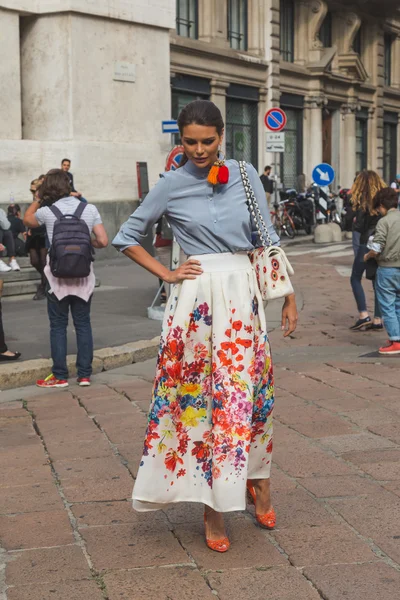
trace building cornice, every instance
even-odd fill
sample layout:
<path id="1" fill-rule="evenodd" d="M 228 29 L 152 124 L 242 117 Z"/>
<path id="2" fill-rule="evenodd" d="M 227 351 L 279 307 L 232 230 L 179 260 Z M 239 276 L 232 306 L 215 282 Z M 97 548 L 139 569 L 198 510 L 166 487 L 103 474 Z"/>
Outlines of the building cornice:
<path id="1" fill-rule="evenodd" d="M 177 36 L 174 32 L 170 34 L 170 45 L 172 50 L 189 55 L 207 59 L 212 59 L 223 60 L 232 64 L 249 64 L 254 68 L 265 72 L 268 67 L 267 61 L 260 57 L 250 53 L 222 48 L 209 43 L 184 37 Z"/>

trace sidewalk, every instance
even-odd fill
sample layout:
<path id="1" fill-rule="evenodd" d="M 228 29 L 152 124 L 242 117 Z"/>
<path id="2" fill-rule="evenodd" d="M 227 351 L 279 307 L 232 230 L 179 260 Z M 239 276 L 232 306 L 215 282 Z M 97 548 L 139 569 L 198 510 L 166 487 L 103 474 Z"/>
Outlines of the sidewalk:
<path id="1" fill-rule="evenodd" d="M 400 600 L 400 359 L 381 359 L 375 350 L 385 339 L 384 334 L 348 332 L 356 312 L 347 279 L 340 274 L 351 259 L 347 254 L 328 260 L 322 252 L 293 256 L 297 285 L 303 290 L 304 302 L 299 330 L 290 340 L 283 340 L 279 329 L 271 333 L 276 369 L 277 394 L 272 482 L 273 501 L 279 519 L 273 533 L 257 528 L 252 507 L 226 516 L 232 547 L 225 555 L 210 552 L 204 544 L 201 505 L 179 505 L 165 512 L 138 514 L 131 510 L 129 499 L 141 452 L 154 368 L 154 359 L 97 375 L 93 387 L 84 389 L 74 386 L 63 392 L 30 388 L 5 392 L 0 407 L 0 535 L 6 571 L 0 571 L 0 598 L 10 600 L 241 600 Z"/>

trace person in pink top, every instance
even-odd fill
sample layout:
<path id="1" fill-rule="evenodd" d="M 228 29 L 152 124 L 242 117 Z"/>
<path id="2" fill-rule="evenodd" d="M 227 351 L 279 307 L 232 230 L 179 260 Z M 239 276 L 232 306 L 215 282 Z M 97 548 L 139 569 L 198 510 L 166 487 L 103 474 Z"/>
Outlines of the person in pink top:
<path id="1" fill-rule="evenodd" d="M 67 350 L 67 331 L 69 310 L 71 310 L 77 341 L 77 362 L 78 384 L 82 386 L 90 385 L 93 355 L 93 341 L 90 317 L 91 300 L 95 285 L 95 278 L 92 263 L 87 277 L 75 277 L 70 274 L 68 278 L 55 276 L 48 257 L 44 271 L 46 278 L 46 291 L 50 329 L 51 354 L 53 362 L 52 372 L 47 378 L 37 381 L 38 387 L 53 388 L 68 387 Z M 39 190 L 37 200 L 34 200 L 25 213 L 24 224 L 31 229 L 44 225 L 51 246 L 58 212 L 60 219 L 65 215 L 73 215 L 81 203 L 79 199 L 70 195 L 71 188 L 69 179 L 66 173 L 60 169 L 54 169 L 48 172 Z M 107 247 L 108 238 L 98 210 L 93 204 L 85 204 L 79 218 L 86 223 L 91 240 L 91 245 L 95 248 Z"/>

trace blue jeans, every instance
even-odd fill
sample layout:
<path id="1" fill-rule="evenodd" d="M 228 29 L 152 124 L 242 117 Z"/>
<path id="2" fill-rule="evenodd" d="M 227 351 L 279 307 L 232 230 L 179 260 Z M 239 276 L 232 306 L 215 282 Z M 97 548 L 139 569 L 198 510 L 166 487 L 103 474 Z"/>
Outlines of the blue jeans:
<path id="1" fill-rule="evenodd" d="M 364 255 L 368 253 L 368 249 L 366 245 L 360 245 L 356 256 L 354 260 L 351 277 L 351 284 L 353 292 L 357 304 L 358 312 L 367 312 L 366 298 L 361 281 L 366 268 L 366 264 L 364 261 Z M 381 318 L 381 313 L 377 296 L 375 291 L 375 299 L 374 316 L 376 318 Z M 375 283 L 373 280 L 373 286 L 375 290 Z"/>
<path id="2" fill-rule="evenodd" d="M 400 342 L 400 267 L 379 267 L 377 272 L 376 283 L 376 290 L 383 316 L 384 325 L 388 333 L 390 340 Z"/>
<path id="3" fill-rule="evenodd" d="M 353 231 L 352 234 L 352 243 L 354 255 L 354 257 L 356 257 L 360 246 L 360 241 L 361 233 L 356 231 Z"/>
<path id="4" fill-rule="evenodd" d="M 47 294 L 48 308 L 48 314 L 50 322 L 50 332 L 51 354 L 53 362 L 53 367 L 52 372 L 57 379 L 68 379 L 68 372 L 66 359 L 67 353 L 67 331 L 69 312 L 70 307 L 76 333 L 77 345 L 77 357 L 76 364 L 78 377 L 86 378 L 91 376 L 92 371 L 93 351 L 93 341 L 90 317 L 91 297 L 88 302 L 76 296 L 68 296 L 59 301 L 53 294 Z"/>

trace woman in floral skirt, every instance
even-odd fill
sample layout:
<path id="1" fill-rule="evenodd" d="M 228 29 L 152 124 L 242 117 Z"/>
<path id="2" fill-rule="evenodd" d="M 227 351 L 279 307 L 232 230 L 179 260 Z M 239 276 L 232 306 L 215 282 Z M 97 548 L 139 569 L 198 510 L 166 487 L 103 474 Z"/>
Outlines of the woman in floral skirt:
<path id="1" fill-rule="evenodd" d="M 223 139 L 224 125 L 220 111 L 211 101 L 197 100 L 187 105 L 180 114 L 178 122 L 185 153 L 180 169 L 163 175 L 141 205 L 121 228 L 112 243 L 130 258 L 172 286 L 166 308 L 143 455 L 133 493 L 133 507 L 139 511 L 157 510 L 182 501 L 204 503 L 206 543 L 212 549 L 224 553 L 229 547 L 223 520 L 223 512 L 244 510 L 246 505 L 246 486 L 255 504 L 257 521 L 264 527 L 273 528 L 276 519 L 270 496 L 270 478 L 272 443 L 272 413 L 274 401 L 273 371 L 264 310 L 255 274 L 248 255 L 254 248 L 254 227 L 247 203 L 238 163 L 234 160 L 222 161 L 218 151 Z M 146 234 L 162 215 L 166 216 L 178 242 L 189 259 L 173 272 L 169 270 L 146 252 L 140 245 Z M 256 170 L 248 163 L 247 172 L 272 242 L 278 244 L 279 240 L 272 226 L 263 188 Z M 285 298 L 282 315 L 282 326 L 286 337 L 295 330 L 297 321 L 296 301 L 293 294 Z"/>

